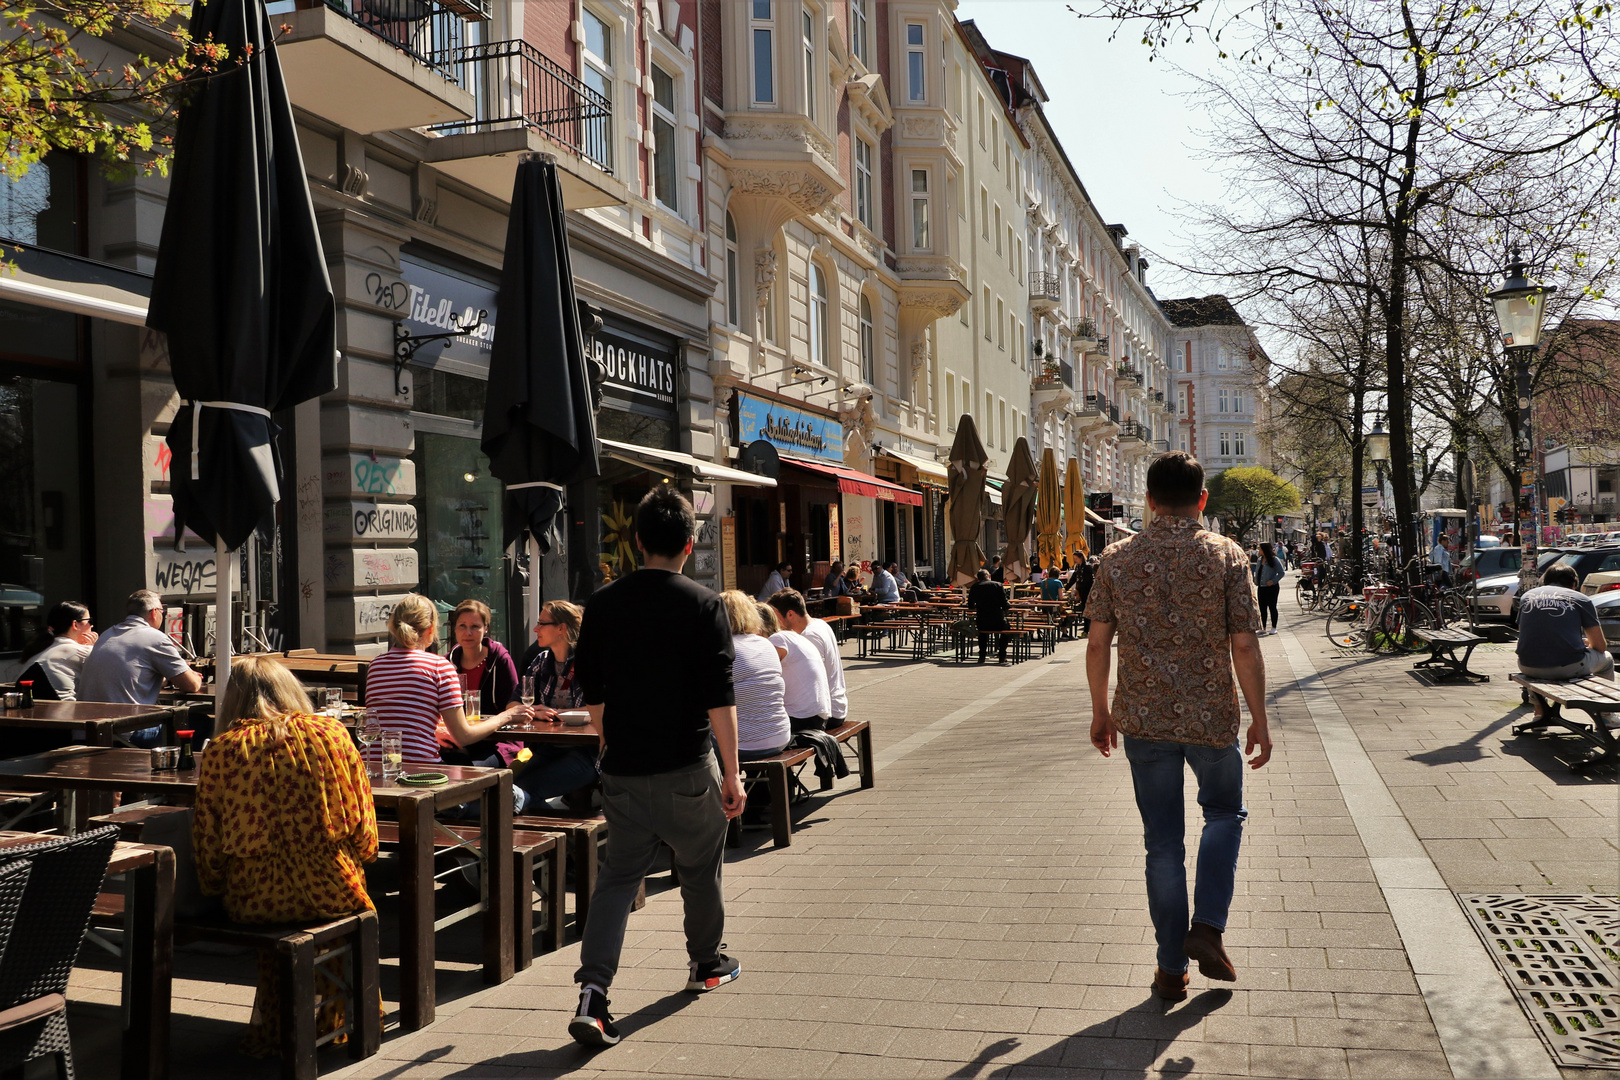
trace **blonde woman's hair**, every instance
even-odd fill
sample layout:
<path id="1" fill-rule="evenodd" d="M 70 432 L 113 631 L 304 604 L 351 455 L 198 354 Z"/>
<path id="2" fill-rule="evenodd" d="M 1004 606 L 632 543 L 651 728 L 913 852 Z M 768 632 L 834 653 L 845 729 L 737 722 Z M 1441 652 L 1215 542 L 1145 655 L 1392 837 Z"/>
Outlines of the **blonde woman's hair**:
<path id="1" fill-rule="evenodd" d="M 406 595 L 393 609 L 389 617 L 388 628 L 390 637 L 395 644 L 403 648 L 419 648 L 431 640 L 437 619 L 437 609 L 429 599 L 416 592 Z"/>
<path id="2" fill-rule="evenodd" d="M 761 603 L 756 603 L 756 607 L 761 623 L 760 635 L 767 638 L 783 629 L 777 612 L 767 604 Z"/>
<path id="3" fill-rule="evenodd" d="M 738 590 L 726 590 L 720 594 L 720 600 L 727 614 L 732 634 L 737 635 L 759 634 L 762 627 L 755 600 Z"/>
<path id="4" fill-rule="evenodd" d="M 268 657 L 245 655 L 232 659 L 229 680 L 218 717 L 218 726 L 222 731 L 243 722 L 256 720 L 267 722 L 272 729 L 272 745 L 279 745 L 286 737 L 285 719 L 290 716 L 313 713 L 313 707 L 306 693 L 288 668 Z"/>
<path id="5" fill-rule="evenodd" d="M 541 608 L 542 614 L 548 616 L 560 626 L 564 633 L 570 650 L 576 646 L 583 620 L 583 607 L 561 599 L 544 602 Z"/>

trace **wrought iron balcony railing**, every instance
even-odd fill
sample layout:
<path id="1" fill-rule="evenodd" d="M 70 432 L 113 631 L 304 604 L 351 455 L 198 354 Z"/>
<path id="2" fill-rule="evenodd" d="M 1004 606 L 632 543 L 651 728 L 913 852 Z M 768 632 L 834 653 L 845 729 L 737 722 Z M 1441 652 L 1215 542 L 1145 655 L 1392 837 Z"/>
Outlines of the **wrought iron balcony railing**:
<path id="1" fill-rule="evenodd" d="M 434 130 L 454 133 L 516 125 L 530 127 L 611 175 L 613 171 L 611 102 L 524 40 L 506 40 L 482 44 L 465 45 L 436 54 L 435 60 L 460 72 L 459 82 L 475 94 L 477 113 L 471 120 L 436 125 Z"/>
<path id="2" fill-rule="evenodd" d="M 1055 304 L 1061 301 L 1062 294 L 1060 277 L 1055 273 L 1044 271 L 1032 271 L 1029 276 L 1031 300 L 1045 300 Z"/>
<path id="3" fill-rule="evenodd" d="M 443 55 L 464 46 L 468 39 L 468 21 L 488 19 L 487 3 L 438 3 L 427 0 L 325 0 L 324 6 L 396 47 L 418 63 L 435 71 L 444 78 L 466 88 L 461 72 L 441 59 Z M 317 8 L 323 5 L 318 1 L 309 3 L 299 2 L 298 8 Z"/>

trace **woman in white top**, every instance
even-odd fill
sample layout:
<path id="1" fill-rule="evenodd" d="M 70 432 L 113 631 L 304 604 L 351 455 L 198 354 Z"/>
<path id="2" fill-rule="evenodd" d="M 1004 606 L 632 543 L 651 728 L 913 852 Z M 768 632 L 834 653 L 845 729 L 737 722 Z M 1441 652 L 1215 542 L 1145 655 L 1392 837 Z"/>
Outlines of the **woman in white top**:
<path id="1" fill-rule="evenodd" d="M 88 608 L 80 602 L 62 601 L 53 606 L 39 635 L 32 644 L 32 655 L 24 663 L 21 679 L 35 679 L 34 694 L 42 700 L 76 701 L 76 686 L 79 673 L 97 637 Z M 36 684 L 41 675 L 48 682 L 51 693 L 42 693 L 46 688 Z M 40 669 L 31 676 L 28 671 L 37 664 Z"/>
<path id="2" fill-rule="evenodd" d="M 784 700 L 785 689 L 781 658 L 776 647 L 765 637 L 755 601 L 738 590 L 729 590 L 719 595 L 730 622 L 734 650 L 733 679 L 739 731 L 739 759 L 756 760 L 773 756 L 786 748 L 791 741 L 792 732 Z"/>

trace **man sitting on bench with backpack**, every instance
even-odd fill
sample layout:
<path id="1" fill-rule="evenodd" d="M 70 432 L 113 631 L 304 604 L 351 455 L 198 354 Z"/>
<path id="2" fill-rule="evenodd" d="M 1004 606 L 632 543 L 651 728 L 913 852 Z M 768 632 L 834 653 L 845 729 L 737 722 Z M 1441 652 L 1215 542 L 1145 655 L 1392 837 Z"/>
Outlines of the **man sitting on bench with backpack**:
<path id="1" fill-rule="evenodd" d="M 1615 664 L 1591 599 L 1578 591 L 1579 577 L 1573 567 L 1557 564 L 1544 571 L 1541 584 L 1525 593 L 1520 600 L 1520 626 L 1516 652 L 1521 673 L 1534 680 L 1565 681 L 1593 677 L 1614 680 Z M 1538 696 L 1530 695 L 1537 720 L 1542 716 L 1544 705 Z"/>

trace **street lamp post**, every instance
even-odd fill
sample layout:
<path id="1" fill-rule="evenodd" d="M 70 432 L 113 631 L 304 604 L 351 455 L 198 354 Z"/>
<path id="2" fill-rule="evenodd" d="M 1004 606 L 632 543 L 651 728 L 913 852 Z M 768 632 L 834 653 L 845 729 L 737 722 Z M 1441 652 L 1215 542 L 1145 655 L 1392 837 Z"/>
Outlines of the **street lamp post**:
<path id="1" fill-rule="evenodd" d="M 1557 290 L 1550 287 L 1531 285 L 1525 276 L 1525 266 L 1519 251 L 1515 248 L 1502 288 L 1487 294 L 1493 304 L 1503 347 L 1514 361 L 1516 399 L 1519 421 L 1517 443 L 1520 480 L 1518 499 L 1521 541 L 1523 519 L 1529 517 L 1531 529 L 1529 541 L 1525 541 L 1525 565 L 1534 567 L 1540 526 L 1536 479 L 1534 475 L 1533 409 L 1530 365 L 1538 346 L 1545 310 L 1545 298 Z M 1525 472 L 1531 473 L 1530 482 L 1525 484 Z"/>
<path id="2" fill-rule="evenodd" d="M 1384 431 L 1382 415 L 1376 421 L 1373 429 L 1366 437 L 1366 455 L 1374 466 L 1377 483 L 1378 501 L 1378 527 L 1382 528 L 1382 501 L 1384 477 L 1384 471 L 1390 460 L 1389 434 Z"/>

